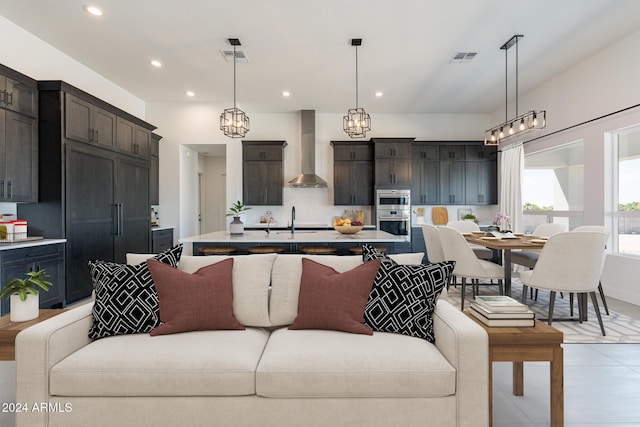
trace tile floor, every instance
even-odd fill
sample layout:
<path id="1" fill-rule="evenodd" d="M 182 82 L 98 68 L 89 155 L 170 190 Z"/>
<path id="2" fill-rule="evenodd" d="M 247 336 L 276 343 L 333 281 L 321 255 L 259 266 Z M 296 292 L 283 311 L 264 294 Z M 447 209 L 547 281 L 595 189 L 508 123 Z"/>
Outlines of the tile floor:
<path id="1" fill-rule="evenodd" d="M 565 427 L 623 427 L 640 426 L 640 344 L 564 344 Z M 541 427 L 549 425 L 549 363 L 525 362 L 525 385 L 524 396 L 516 397 L 511 392 L 511 365 L 507 363 L 495 363 L 494 368 L 494 427 Z M 0 404 L 15 401 L 15 362 L 0 362 Z M 609 298 L 608 302 L 611 309 L 640 319 L 640 307 Z M 14 416 L 0 409 L 0 427 L 14 427 Z"/>

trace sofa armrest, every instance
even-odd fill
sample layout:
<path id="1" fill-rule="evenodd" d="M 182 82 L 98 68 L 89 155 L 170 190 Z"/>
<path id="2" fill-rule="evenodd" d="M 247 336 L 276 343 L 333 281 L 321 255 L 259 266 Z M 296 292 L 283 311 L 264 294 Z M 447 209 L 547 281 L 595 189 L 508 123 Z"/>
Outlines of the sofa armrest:
<path id="1" fill-rule="evenodd" d="M 485 330 L 457 308 L 445 301 L 439 299 L 433 317 L 436 346 L 447 359 L 456 369 L 456 390 L 458 410 L 458 426 L 463 427 L 489 426 L 489 358 L 488 337 Z"/>
<path id="2" fill-rule="evenodd" d="M 51 368 L 69 355 L 93 341 L 88 336 L 89 329 L 93 323 L 92 308 L 94 303 L 88 303 L 60 314 L 54 317 L 23 330 L 16 336 L 16 370 L 17 374 L 16 401 L 29 406 L 49 402 L 49 376 Z M 47 416 L 46 411 L 40 413 L 28 411 L 30 413 L 18 413 L 16 418 L 18 426 L 25 425 L 33 426 L 46 425 Z"/>

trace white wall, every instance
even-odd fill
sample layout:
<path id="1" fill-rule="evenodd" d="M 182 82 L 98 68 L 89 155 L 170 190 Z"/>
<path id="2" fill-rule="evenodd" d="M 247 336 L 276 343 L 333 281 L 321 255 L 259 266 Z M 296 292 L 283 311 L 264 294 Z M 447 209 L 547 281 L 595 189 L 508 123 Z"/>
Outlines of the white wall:
<path id="1" fill-rule="evenodd" d="M 40 39 L 0 15 L 0 63 L 37 80 L 62 80 L 111 104 L 141 119 L 145 119 L 145 103 L 141 100 L 114 83 Z"/>
<path id="2" fill-rule="evenodd" d="M 640 124 L 640 107 L 635 109 L 552 135 L 547 134 L 638 104 L 640 100 L 640 86 L 637 81 L 640 70 L 640 57 L 628 52 L 636 52 L 640 43 L 640 31 L 621 40 L 520 98 L 521 110 L 536 109 L 547 109 L 547 129 L 540 134 L 548 135 L 525 144 L 525 154 L 580 140 L 584 140 L 584 224 L 604 225 L 611 228 L 611 191 L 610 146 L 607 142 L 606 133 Z M 640 288 L 636 285 L 640 272 L 640 258 L 609 254 L 606 260 L 602 280 L 603 287 L 607 295 L 640 305 Z M 503 110 L 495 112 L 492 116 L 497 124 L 505 114 Z M 523 140 L 538 138 L 539 134 L 529 134 Z"/>

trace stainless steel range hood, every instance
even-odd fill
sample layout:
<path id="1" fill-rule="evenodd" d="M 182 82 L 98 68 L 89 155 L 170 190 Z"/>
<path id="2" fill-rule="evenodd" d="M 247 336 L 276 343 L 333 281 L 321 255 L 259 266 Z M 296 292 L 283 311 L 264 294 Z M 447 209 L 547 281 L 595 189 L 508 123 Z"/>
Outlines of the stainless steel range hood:
<path id="1" fill-rule="evenodd" d="M 301 110 L 301 173 L 293 179 L 288 182 L 289 186 L 295 188 L 327 188 L 327 182 L 315 174 L 315 110 Z"/>

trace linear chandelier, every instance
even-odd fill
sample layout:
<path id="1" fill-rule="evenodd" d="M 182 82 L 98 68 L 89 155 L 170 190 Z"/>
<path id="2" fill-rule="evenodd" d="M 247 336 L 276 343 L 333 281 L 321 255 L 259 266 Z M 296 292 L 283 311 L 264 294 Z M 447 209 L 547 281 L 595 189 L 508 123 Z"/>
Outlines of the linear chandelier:
<path id="1" fill-rule="evenodd" d="M 546 110 L 532 110 L 522 115 L 518 115 L 518 39 L 525 37 L 522 35 L 515 35 L 499 48 L 505 51 L 505 122 L 485 131 L 484 145 L 498 146 L 501 141 L 513 136 L 531 131 L 537 129 L 542 129 L 546 127 Z M 515 85 L 516 89 L 515 104 L 515 113 L 516 117 L 512 119 L 508 119 L 508 73 L 507 60 L 508 56 L 507 52 L 514 44 L 516 48 L 516 66 Z"/>
<path id="2" fill-rule="evenodd" d="M 233 108 L 225 109 L 220 118 L 220 128 L 227 137 L 236 138 L 244 137 L 249 130 L 249 117 L 241 110 L 236 105 L 236 64 L 237 60 L 236 55 L 236 47 L 241 45 L 239 39 L 235 38 L 229 38 L 228 41 L 233 47 Z"/>
<path id="3" fill-rule="evenodd" d="M 362 43 L 362 39 L 351 39 L 351 45 L 356 47 L 355 59 L 356 65 L 355 69 L 356 73 L 356 107 L 348 110 L 347 115 L 343 116 L 343 130 L 352 138 L 362 138 L 366 137 L 366 132 L 371 130 L 371 120 L 370 116 L 363 108 L 359 108 L 358 103 L 358 62 L 357 49 Z"/>

